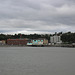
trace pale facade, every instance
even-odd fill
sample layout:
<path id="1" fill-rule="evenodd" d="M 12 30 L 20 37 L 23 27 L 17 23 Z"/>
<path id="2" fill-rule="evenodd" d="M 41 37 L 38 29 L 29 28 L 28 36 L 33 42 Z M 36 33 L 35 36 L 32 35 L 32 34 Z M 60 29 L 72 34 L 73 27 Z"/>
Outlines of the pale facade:
<path id="1" fill-rule="evenodd" d="M 61 43 L 61 37 L 56 35 L 50 37 L 50 42 L 53 43 Z"/>

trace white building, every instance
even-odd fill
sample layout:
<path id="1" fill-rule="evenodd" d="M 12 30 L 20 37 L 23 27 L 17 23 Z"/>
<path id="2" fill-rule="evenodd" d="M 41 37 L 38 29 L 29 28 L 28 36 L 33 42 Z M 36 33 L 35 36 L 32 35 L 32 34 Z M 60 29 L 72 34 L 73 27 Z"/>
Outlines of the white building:
<path id="1" fill-rule="evenodd" d="M 50 37 L 50 42 L 53 43 L 62 43 L 61 38 L 60 36 L 55 35 Z"/>

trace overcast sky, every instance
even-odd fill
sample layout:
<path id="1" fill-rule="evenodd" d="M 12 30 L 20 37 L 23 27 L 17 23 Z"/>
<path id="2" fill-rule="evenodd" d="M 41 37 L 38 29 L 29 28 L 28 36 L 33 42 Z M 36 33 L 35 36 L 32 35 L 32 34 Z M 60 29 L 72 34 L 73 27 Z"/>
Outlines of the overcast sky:
<path id="1" fill-rule="evenodd" d="M 47 33 L 62 32 L 60 31 L 65 32 L 70 31 L 75 32 L 75 0 L 0 0 L 0 33 L 6 33 L 10 34 L 11 32 L 11 34 L 20 33 L 26 34 L 39 33 L 39 34 L 43 33 Z"/>

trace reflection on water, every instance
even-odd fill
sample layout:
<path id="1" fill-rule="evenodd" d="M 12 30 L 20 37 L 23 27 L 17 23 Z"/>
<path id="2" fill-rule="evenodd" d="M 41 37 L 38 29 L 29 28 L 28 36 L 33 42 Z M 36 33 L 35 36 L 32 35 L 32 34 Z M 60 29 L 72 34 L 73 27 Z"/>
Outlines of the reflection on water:
<path id="1" fill-rule="evenodd" d="M 60 48 L 56 47 L 0 47 L 0 75 L 75 75 L 75 49 L 73 48 L 64 48 L 58 47 Z"/>

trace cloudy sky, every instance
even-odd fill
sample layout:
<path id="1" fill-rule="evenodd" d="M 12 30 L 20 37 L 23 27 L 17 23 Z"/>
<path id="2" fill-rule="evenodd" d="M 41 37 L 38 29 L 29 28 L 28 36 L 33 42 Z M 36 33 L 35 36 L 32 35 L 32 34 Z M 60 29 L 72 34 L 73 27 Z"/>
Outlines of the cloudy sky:
<path id="1" fill-rule="evenodd" d="M 62 32 L 60 31 L 65 32 L 70 31 L 75 32 L 75 0 L 0 0 L 0 33 L 13 34 L 18 33 L 30 34 L 35 33 L 47 33 Z"/>

